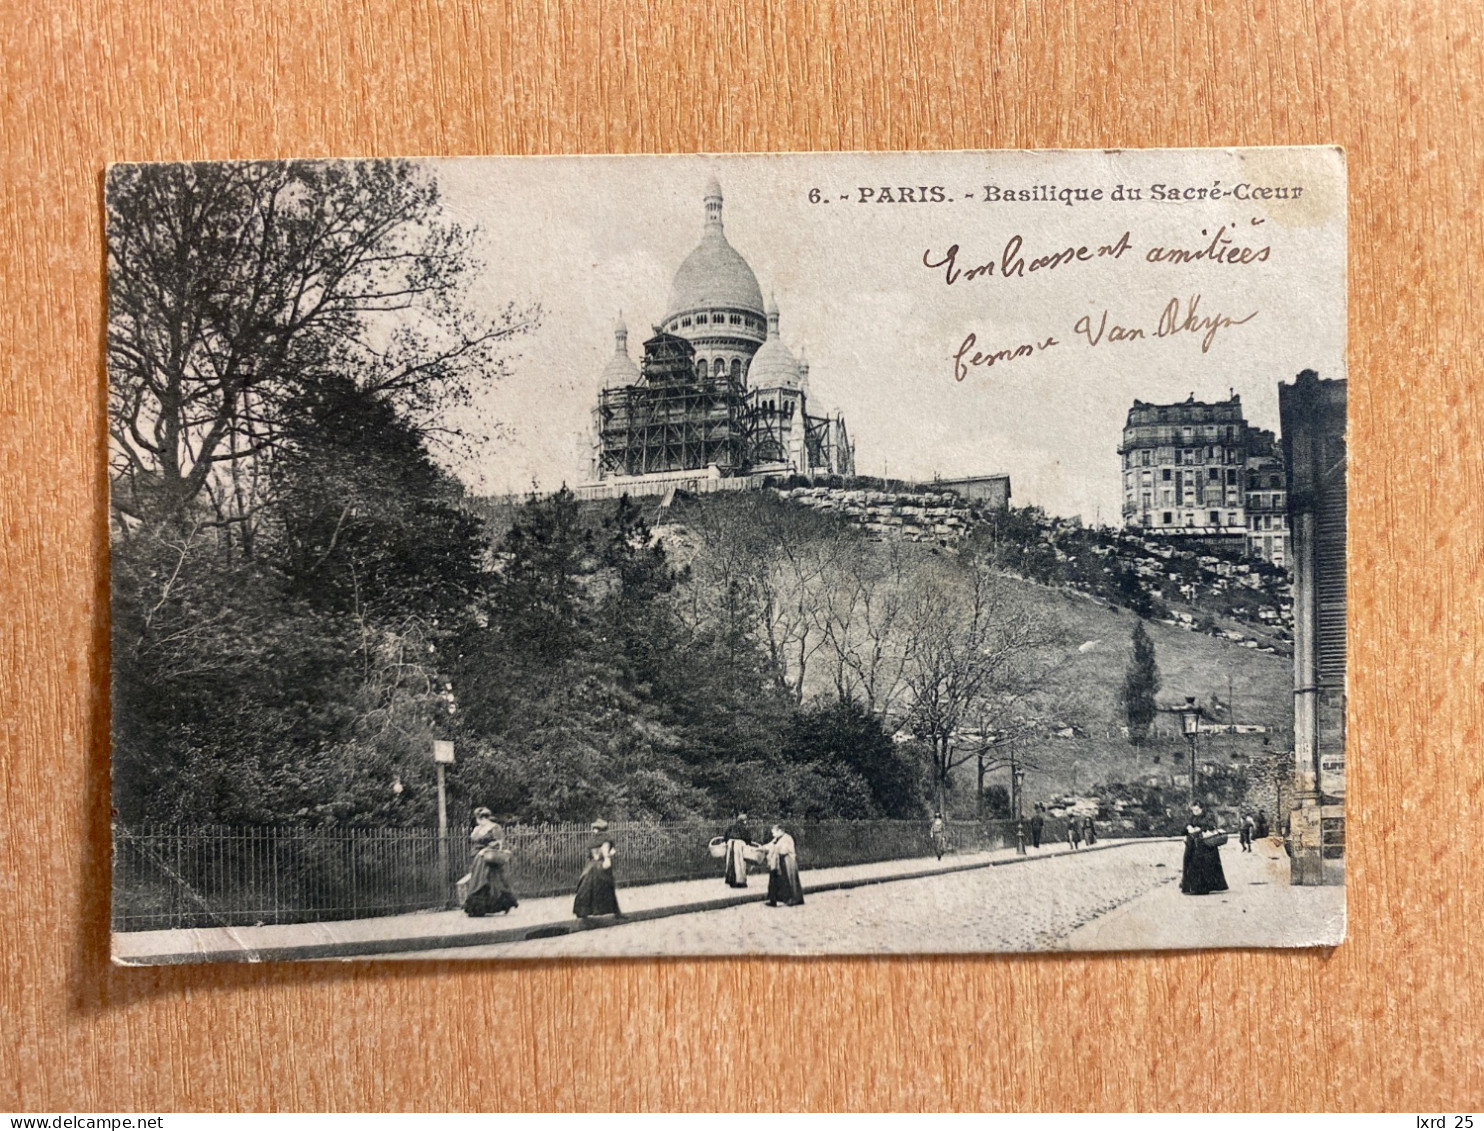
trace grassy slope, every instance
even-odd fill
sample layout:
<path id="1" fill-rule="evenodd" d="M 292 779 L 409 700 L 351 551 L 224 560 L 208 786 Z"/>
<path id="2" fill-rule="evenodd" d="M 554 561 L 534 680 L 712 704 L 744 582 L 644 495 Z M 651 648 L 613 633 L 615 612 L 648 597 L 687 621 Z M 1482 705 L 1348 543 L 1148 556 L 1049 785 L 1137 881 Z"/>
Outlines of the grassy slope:
<path id="1" fill-rule="evenodd" d="M 1073 655 L 1058 675 L 1072 709 L 1067 720 L 1087 733 L 1071 739 L 1047 738 L 1027 753 L 1026 799 L 1028 803 L 1070 793 L 1097 792 L 1092 787 L 1109 781 L 1134 782 L 1157 776 L 1168 783 L 1171 773 L 1180 774 L 1186 747 L 1169 715 L 1159 719 L 1160 734 L 1145 748 L 1132 748 L 1119 730 L 1118 695 L 1130 653 L 1134 616 L 1126 610 L 1112 610 L 1081 597 L 1022 581 L 1027 596 L 1060 620 L 1078 644 L 1098 643 Z M 1234 696 L 1237 722 L 1263 724 L 1278 732 L 1267 736 L 1275 749 L 1287 746 L 1292 714 L 1291 660 L 1241 647 L 1233 642 L 1153 622 L 1144 624 L 1154 644 L 1162 683 L 1158 701 L 1170 706 L 1192 695 L 1208 706 L 1213 695 L 1224 705 Z M 1201 761 L 1230 762 L 1233 749 L 1250 757 L 1263 749 L 1263 736 L 1201 736 Z M 1000 773 L 991 780 L 1008 782 L 1008 774 Z"/>
<path id="2" fill-rule="evenodd" d="M 1096 793 L 1096 785 L 1109 782 L 1140 782 L 1156 776 L 1167 783 L 1182 772 L 1186 747 L 1170 715 L 1159 718 L 1159 735 L 1144 748 L 1131 748 L 1118 728 L 1122 721 L 1118 704 L 1135 618 L 1128 610 L 1109 607 L 1080 594 L 1017 580 L 1026 597 L 1064 625 L 1073 647 L 1092 644 L 1086 651 L 1073 651 L 1057 676 L 1068 709 L 1064 721 L 1084 732 L 1073 738 L 1046 738 L 1027 751 L 1026 798 L 1028 804 L 1070 793 Z M 1291 746 L 1291 659 L 1242 647 L 1237 643 L 1148 620 L 1145 628 L 1154 642 L 1162 683 L 1158 698 L 1161 705 L 1174 705 L 1190 695 L 1209 707 L 1213 696 L 1223 705 L 1235 698 L 1237 722 L 1263 724 L 1276 731 L 1268 736 L 1274 750 Z M 1229 763 L 1233 749 L 1253 757 L 1264 749 L 1262 736 L 1208 736 L 1201 739 L 1201 759 Z M 508 502 L 479 500 L 476 506 L 495 541 L 508 528 L 514 509 Z M 579 503 L 582 520 L 596 528 L 613 511 L 614 502 Z M 732 504 L 732 496 L 717 495 L 683 500 L 679 508 L 727 506 Z M 661 518 L 657 499 L 643 499 L 644 515 L 652 521 Z M 973 792 L 973 764 L 960 769 L 964 792 Z M 1221 621 L 1220 626 L 1262 636 L 1250 626 Z M 986 778 L 990 784 L 1008 784 L 1008 772 L 1000 771 Z M 684 547 L 674 546 L 677 561 L 686 559 Z"/>

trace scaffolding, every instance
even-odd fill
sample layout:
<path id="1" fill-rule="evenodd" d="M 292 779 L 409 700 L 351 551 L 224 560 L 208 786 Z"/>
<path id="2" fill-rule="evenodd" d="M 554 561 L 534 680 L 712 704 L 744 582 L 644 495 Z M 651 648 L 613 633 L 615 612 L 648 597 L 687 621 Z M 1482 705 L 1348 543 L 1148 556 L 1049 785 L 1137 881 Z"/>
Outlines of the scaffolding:
<path id="1" fill-rule="evenodd" d="M 854 461 L 843 418 L 804 414 L 802 397 L 749 394 L 740 372 L 709 375 L 697 371 L 694 347 L 682 337 L 660 332 L 645 343 L 638 384 L 602 390 L 595 413 L 599 480 L 701 470 L 714 466 L 722 476 L 745 475 L 756 469 L 786 469 L 791 459 L 790 447 L 801 423 L 806 474 L 853 475 Z"/>
<path id="2" fill-rule="evenodd" d="M 744 383 L 729 374 L 701 377 L 697 375 L 692 344 L 677 336 L 661 333 L 645 342 L 639 384 L 604 390 L 600 396 L 596 422 L 599 445 L 598 473 L 601 478 L 701 469 L 714 465 L 724 475 L 742 474 L 748 466 L 748 441 Z"/>

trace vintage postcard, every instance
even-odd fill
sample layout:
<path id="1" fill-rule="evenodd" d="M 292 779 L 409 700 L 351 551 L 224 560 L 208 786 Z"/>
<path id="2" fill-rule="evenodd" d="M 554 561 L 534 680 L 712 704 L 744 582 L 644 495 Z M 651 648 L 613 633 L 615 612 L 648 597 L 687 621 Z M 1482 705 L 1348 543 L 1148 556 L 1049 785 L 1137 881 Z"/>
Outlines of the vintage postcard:
<path id="1" fill-rule="evenodd" d="M 345 958 L 865 954 L 1335 945 L 1345 936 L 1346 167 L 1338 148 L 567 157 L 116 165 L 106 175 L 112 589 L 113 959 L 128 964 Z"/>

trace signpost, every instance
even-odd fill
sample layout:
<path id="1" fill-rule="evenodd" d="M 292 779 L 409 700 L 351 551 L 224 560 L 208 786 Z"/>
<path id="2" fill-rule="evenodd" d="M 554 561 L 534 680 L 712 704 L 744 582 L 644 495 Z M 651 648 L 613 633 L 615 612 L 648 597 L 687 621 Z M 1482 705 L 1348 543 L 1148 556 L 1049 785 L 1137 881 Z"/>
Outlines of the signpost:
<path id="1" fill-rule="evenodd" d="M 435 764 L 438 794 L 438 855 L 441 883 L 447 885 L 449 876 L 448 861 L 448 839 L 445 767 L 454 763 L 454 745 L 452 741 L 434 740 L 432 744 L 432 754 Z"/>

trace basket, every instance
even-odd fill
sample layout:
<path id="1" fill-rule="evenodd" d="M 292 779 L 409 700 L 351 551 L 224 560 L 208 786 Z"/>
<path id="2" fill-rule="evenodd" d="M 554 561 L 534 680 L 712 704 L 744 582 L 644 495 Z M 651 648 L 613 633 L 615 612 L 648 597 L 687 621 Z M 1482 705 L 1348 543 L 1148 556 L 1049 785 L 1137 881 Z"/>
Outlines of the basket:
<path id="1" fill-rule="evenodd" d="M 743 850 L 743 855 L 745 860 L 750 863 L 761 863 L 766 860 L 767 854 L 765 850 L 759 846 L 751 844 L 747 844 Z"/>
<path id="2" fill-rule="evenodd" d="M 708 846 L 708 850 L 712 858 L 719 859 L 723 859 L 726 855 L 727 851 L 726 846 L 726 838 L 718 836 L 710 840 Z"/>
<path id="3" fill-rule="evenodd" d="M 1225 845 L 1228 841 L 1228 835 L 1225 830 L 1218 829 L 1216 830 L 1208 831 L 1201 834 L 1202 843 L 1207 847 L 1219 847 Z"/>

